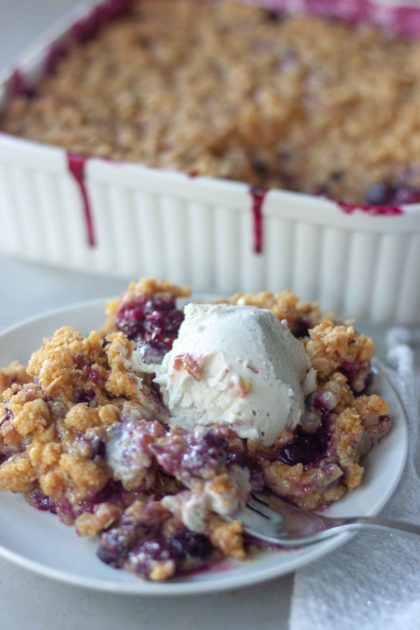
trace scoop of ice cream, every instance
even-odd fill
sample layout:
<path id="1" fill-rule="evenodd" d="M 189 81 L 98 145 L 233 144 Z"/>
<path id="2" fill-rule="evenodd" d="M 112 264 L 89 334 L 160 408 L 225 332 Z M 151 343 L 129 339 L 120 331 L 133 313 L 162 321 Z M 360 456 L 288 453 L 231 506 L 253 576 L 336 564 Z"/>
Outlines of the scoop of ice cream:
<path id="1" fill-rule="evenodd" d="M 185 317 L 171 351 L 165 355 L 162 365 L 158 367 L 155 381 L 159 384 L 165 402 L 171 413 L 170 422 L 190 430 L 196 425 L 216 424 L 230 426 L 240 437 L 258 440 L 270 446 L 285 428 L 295 428 L 304 414 L 305 396 L 315 389 L 315 373 L 310 364 L 302 343 L 291 334 L 285 321 L 278 321 L 269 311 L 253 307 L 203 304 L 188 304 L 185 309 Z"/>

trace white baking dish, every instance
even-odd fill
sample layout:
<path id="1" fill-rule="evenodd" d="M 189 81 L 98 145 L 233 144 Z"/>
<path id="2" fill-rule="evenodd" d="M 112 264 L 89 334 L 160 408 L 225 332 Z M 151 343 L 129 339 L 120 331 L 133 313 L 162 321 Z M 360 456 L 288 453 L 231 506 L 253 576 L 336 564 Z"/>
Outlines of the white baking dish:
<path id="1" fill-rule="evenodd" d="M 368 319 L 376 323 L 394 322 L 420 324 L 420 204 L 403 207 L 404 213 L 396 216 L 370 216 L 358 210 L 347 215 L 336 203 L 316 197 L 279 190 L 269 190 L 260 209 L 246 184 L 161 171 L 134 164 L 124 164 L 96 159 L 73 163 L 70 169 L 66 150 L 0 134 L 0 246 L 6 251 L 26 259 L 74 269 L 133 278 L 142 275 L 162 276 L 192 286 L 195 290 L 227 293 L 238 290 L 257 291 L 264 289 L 276 291 L 289 287 L 305 299 L 319 299 L 324 307 L 340 314 Z M 75 15 L 52 31 L 19 64 L 19 68 L 32 82 L 41 74 L 46 53 L 57 36 L 65 32 Z M 256 230 L 262 214 L 262 250 L 256 253 Z M 4 77 L 2 91 L 4 100 L 8 77 Z"/>

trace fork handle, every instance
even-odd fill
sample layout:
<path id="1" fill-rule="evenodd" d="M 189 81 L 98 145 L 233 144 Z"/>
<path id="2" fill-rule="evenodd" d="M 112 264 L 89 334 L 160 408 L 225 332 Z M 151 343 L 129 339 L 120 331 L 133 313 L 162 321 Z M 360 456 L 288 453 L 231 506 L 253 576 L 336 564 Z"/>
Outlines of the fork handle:
<path id="1" fill-rule="evenodd" d="M 333 524 L 332 527 L 325 531 L 329 531 L 337 527 L 341 530 L 348 529 L 353 529 L 370 528 L 401 531 L 417 535 L 420 535 L 420 525 L 415 524 L 402 521 L 392 520 L 375 517 L 353 517 L 355 518 L 341 519 L 337 519 L 337 524 Z"/>
<path id="2" fill-rule="evenodd" d="M 318 541 L 330 538 L 340 533 L 348 531 L 364 529 L 375 529 L 390 530 L 408 533 L 420 536 L 420 526 L 415 524 L 401 521 L 384 519 L 375 517 L 351 517 L 345 518 L 330 519 L 331 521 L 325 529 L 311 535 L 303 536 L 294 540 L 295 544 L 302 545 L 311 544 Z M 290 541 L 280 543 L 289 545 L 293 542 Z"/>

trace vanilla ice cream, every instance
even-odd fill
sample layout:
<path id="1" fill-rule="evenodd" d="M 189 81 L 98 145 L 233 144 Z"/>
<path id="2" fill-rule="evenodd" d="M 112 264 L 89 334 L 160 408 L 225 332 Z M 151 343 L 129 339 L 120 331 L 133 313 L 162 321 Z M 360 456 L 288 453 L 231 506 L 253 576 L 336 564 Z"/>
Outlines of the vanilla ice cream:
<path id="1" fill-rule="evenodd" d="M 288 328 L 287 322 L 277 320 L 269 311 L 253 307 L 203 304 L 188 304 L 185 308 L 185 317 L 171 351 L 165 355 L 162 365 L 158 366 L 155 380 L 159 385 L 165 401 L 171 413 L 170 422 L 189 430 L 198 425 L 218 424 L 230 427 L 242 438 L 256 439 L 269 447 L 285 428 L 293 428 L 298 424 L 304 412 L 306 396 L 315 389 L 316 375 L 310 364 L 302 343 L 294 337 Z"/>

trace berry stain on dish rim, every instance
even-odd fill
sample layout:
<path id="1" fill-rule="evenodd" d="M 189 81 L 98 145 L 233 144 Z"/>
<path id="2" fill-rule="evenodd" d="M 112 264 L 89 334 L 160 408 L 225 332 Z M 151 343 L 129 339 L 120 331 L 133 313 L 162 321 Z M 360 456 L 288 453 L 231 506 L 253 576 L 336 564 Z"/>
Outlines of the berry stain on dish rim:
<path id="1" fill-rule="evenodd" d="M 67 162 L 67 166 L 69 171 L 73 177 L 76 184 L 79 190 L 83 208 L 86 228 L 87 240 L 89 247 L 95 247 L 96 243 L 95 232 L 95 228 L 92 207 L 86 183 L 86 164 L 88 160 L 88 157 L 70 152 L 66 152 Z"/>
<path id="2" fill-rule="evenodd" d="M 419 7 L 399 6 L 379 6 L 369 0 L 361 0 L 356 3 L 350 3 L 345 0 L 304 0 L 301 12 L 313 15 L 328 16 L 357 25 L 362 23 L 375 24 L 391 30 L 396 34 L 411 37 L 420 36 L 420 11 Z M 127 14 L 134 0 L 103 0 L 98 3 L 84 16 L 74 22 L 66 34 L 51 44 L 46 53 L 44 61 L 44 74 L 51 74 L 58 60 L 68 53 L 70 45 L 75 41 L 81 45 L 95 37 L 106 24 Z M 97 245 L 96 233 L 92 206 L 86 182 L 86 165 L 90 157 L 67 151 L 67 169 L 75 182 L 79 191 L 86 228 L 87 245 L 92 248 Z M 263 254 L 264 246 L 264 219 L 263 208 L 268 189 L 250 185 L 249 192 L 252 199 L 250 208 L 253 226 L 253 252 L 257 255 Z M 373 217 L 378 216 L 384 217 L 401 216 L 406 212 L 393 198 L 393 203 L 369 204 L 354 204 L 332 200 L 340 210 L 346 214 L 352 214 L 357 211 Z M 19 66 L 14 68 L 7 87 L 9 96 L 23 95 L 29 98 L 34 97 L 34 89 Z M 260 0 L 255 3 L 280 16 L 289 10 L 293 10 L 294 1 L 290 0 Z M 418 203 L 420 196 L 420 190 L 416 194 L 409 193 L 406 199 L 401 198 L 401 204 Z M 186 174 L 192 179 L 198 176 L 198 171 L 192 170 Z"/>
<path id="3" fill-rule="evenodd" d="M 263 253 L 263 234 L 264 230 L 263 217 L 263 206 L 268 190 L 266 189 L 255 187 L 251 187 L 250 192 L 252 199 L 253 232 L 254 233 L 253 246 L 254 253 L 259 254 Z"/>

